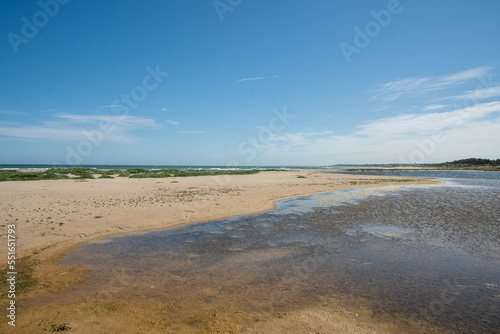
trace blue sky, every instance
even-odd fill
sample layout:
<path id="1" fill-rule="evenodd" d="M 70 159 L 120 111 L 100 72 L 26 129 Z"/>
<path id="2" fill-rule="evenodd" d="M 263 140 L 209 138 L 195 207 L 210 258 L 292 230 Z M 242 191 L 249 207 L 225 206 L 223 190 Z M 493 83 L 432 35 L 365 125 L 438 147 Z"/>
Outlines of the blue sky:
<path id="1" fill-rule="evenodd" d="M 199 1 L 59 0 L 26 1 L 5 0 L 0 3 L 1 15 L 0 72 L 0 163 L 271 165 L 324 165 L 342 163 L 438 162 L 470 157 L 500 158 L 500 1 L 380 1 L 216 0 Z"/>

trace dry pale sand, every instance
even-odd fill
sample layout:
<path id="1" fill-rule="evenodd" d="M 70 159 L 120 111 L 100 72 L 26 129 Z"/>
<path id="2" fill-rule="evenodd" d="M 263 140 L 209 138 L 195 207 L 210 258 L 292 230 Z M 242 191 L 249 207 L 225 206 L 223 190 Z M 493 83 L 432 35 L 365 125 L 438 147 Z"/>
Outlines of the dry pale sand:
<path id="1" fill-rule="evenodd" d="M 18 301 L 26 300 L 46 293 L 64 289 L 85 279 L 85 270 L 77 268 L 69 268 L 52 262 L 64 252 L 85 242 L 113 235 L 168 228 L 191 222 L 203 221 L 258 212 L 273 208 L 276 201 L 292 197 L 357 187 L 392 184 L 432 182 L 420 179 L 402 182 L 396 177 L 382 177 L 335 174 L 314 170 L 297 170 L 293 171 L 263 172 L 258 174 L 209 177 L 195 177 L 152 179 L 132 179 L 126 178 L 85 180 L 17 181 L 0 183 L 0 209 L 2 213 L 0 225 L 0 244 L 7 245 L 6 228 L 8 224 L 16 224 L 17 256 L 29 255 L 36 264 L 34 271 L 37 283 L 32 290 L 18 297 Z M 345 332 L 372 333 L 382 325 L 362 322 L 344 309 L 327 313 L 323 310 L 305 310 L 283 318 L 270 319 L 264 324 L 257 324 L 250 332 L 303 333 L 340 333 Z M 91 305 L 69 305 L 57 312 L 70 313 L 65 319 L 73 319 L 73 332 L 88 333 L 139 332 L 148 316 L 128 317 L 131 311 L 102 313 L 99 322 L 103 325 L 97 327 L 77 325 L 89 316 Z M 47 308 L 23 309 L 18 315 L 18 327 L 14 329 L 7 325 L 5 319 L 0 322 L 0 332 L 43 332 L 56 310 L 52 306 Z M 0 264 L 6 264 L 7 247 L 0 247 Z M 153 326 L 147 331 L 157 332 Z M 141 312 L 139 307 L 134 312 Z"/>

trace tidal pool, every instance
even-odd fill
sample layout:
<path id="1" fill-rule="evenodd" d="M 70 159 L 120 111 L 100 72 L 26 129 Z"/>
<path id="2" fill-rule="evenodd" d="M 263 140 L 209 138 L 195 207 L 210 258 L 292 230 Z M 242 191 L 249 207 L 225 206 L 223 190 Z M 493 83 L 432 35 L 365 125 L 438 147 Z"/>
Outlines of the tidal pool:
<path id="1" fill-rule="evenodd" d="M 172 305 L 165 316 L 201 332 L 205 330 L 201 323 L 208 321 L 207 310 L 218 310 L 219 314 L 231 315 L 235 331 L 246 328 L 256 321 L 294 310 L 316 307 L 330 308 L 336 305 L 346 305 L 356 308 L 370 309 L 375 322 L 396 322 L 401 330 L 411 333 L 500 333 L 500 180 L 485 173 L 466 178 L 462 172 L 448 173 L 442 184 L 365 188 L 322 194 L 279 202 L 276 209 L 259 214 L 187 225 L 179 228 L 111 238 L 105 242 L 87 244 L 68 253 L 61 262 L 70 265 L 82 265 L 92 269 L 89 280 L 66 291 L 43 296 L 32 301 L 31 306 L 69 303 L 91 297 L 99 302 L 128 303 L 136 301 L 161 301 Z"/>

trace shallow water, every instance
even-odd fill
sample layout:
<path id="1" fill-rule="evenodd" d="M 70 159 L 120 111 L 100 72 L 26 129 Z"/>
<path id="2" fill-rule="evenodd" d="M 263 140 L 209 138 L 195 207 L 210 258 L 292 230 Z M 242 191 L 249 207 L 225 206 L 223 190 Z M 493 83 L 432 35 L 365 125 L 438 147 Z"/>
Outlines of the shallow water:
<path id="1" fill-rule="evenodd" d="M 202 311 L 217 309 L 221 313 L 231 314 L 233 322 L 243 328 L 257 320 L 292 310 L 314 307 L 330 308 L 337 305 L 371 309 L 376 322 L 397 322 L 406 332 L 453 333 L 499 333 L 500 320 L 500 179 L 480 177 L 456 178 L 465 174 L 448 173 L 441 185 L 402 186 L 366 188 L 323 194 L 279 202 L 276 209 L 264 213 L 190 225 L 175 229 L 111 238 L 105 242 L 89 244 L 70 252 L 61 262 L 72 265 L 85 265 L 92 269 L 90 280 L 67 291 L 38 298 L 33 304 L 73 302 L 91 295 L 101 302 L 130 302 L 134 300 L 162 301 L 176 305 L 168 314 L 189 326 L 196 326 L 207 320 Z"/>
<path id="2" fill-rule="evenodd" d="M 375 175 L 379 176 L 383 175 L 388 176 L 426 177 L 437 178 L 450 178 L 457 179 L 455 178 L 466 179 L 500 179 L 500 172 L 493 172 L 471 171 L 450 171 L 442 170 L 438 171 L 426 170 L 402 170 L 397 171 L 391 170 L 387 170 L 385 171 L 373 171 L 351 172 L 335 172 L 338 173 L 356 175 Z"/>

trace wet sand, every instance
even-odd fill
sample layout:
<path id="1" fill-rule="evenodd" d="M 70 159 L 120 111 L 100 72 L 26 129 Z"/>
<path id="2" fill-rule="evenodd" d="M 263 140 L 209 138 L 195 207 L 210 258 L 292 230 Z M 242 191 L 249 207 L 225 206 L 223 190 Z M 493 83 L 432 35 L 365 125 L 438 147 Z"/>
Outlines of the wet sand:
<path id="1" fill-rule="evenodd" d="M 50 292 L 68 289 L 71 285 L 86 280 L 86 269 L 72 268 L 53 262 L 61 253 L 88 241 L 101 239 L 108 236 L 169 228 L 191 222 L 211 220 L 263 211 L 273 208 L 276 201 L 297 196 L 357 187 L 390 184 L 401 184 L 396 177 L 355 176 L 332 174 L 310 170 L 301 171 L 263 172 L 255 175 L 153 179 L 126 179 L 77 181 L 73 180 L 18 182 L 0 182 L 0 208 L 4 214 L 2 225 L 16 223 L 18 240 L 17 247 L 18 257 L 29 254 L 37 263 L 34 274 L 38 281 L 33 290 L 19 297 L 19 302 Z M 72 332 L 134 332 L 146 326 L 150 332 L 165 332 L 160 320 L 151 318 L 151 308 L 163 313 L 176 306 L 170 302 L 144 304 L 140 294 L 130 300 L 135 304 L 112 305 L 100 300 L 71 303 L 62 308 L 53 305 L 44 307 L 19 309 L 19 326 L 31 331 L 41 332 L 52 324 L 71 318 L 73 325 Z M 351 310 L 345 305 L 334 310 L 319 310 L 313 305 L 284 314 L 278 314 L 262 321 L 266 323 L 262 332 L 289 332 L 291 325 L 299 331 L 329 328 L 331 333 L 351 332 L 370 333 L 379 326 L 390 328 L 390 321 L 384 324 L 372 323 L 369 316 L 363 317 L 363 311 L 356 306 Z M 237 321 L 216 319 L 218 315 L 206 310 L 198 316 L 204 332 L 213 331 L 205 324 L 214 322 L 213 332 L 232 332 Z M 92 321 L 78 328 L 79 321 L 88 320 L 89 316 L 96 317 L 95 328 Z M 258 328 L 264 326 L 257 321 L 252 330 L 259 332 Z M 4 247 L 0 255 L 2 260 L 7 258 Z M 4 321 L 0 328 L 11 331 Z M 6 234 L 2 233 L 2 241 L 6 243 Z M 207 297 L 216 292 L 206 290 Z M 412 182 L 424 183 L 429 181 L 417 180 Z"/>

